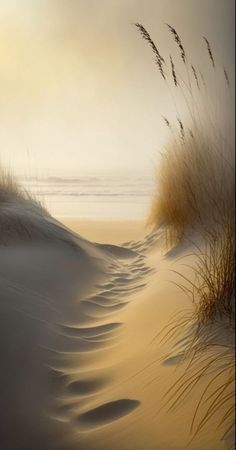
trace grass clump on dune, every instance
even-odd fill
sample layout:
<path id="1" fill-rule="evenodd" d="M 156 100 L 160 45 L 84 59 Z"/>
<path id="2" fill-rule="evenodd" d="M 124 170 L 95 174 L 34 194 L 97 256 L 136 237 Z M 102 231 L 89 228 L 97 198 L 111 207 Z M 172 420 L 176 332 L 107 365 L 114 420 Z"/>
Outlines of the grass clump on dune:
<path id="1" fill-rule="evenodd" d="M 178 143 L 171 143 L 162 158 L 158 173 L 158 189 L 154 198 L 150 218 L 151 224 L 158 227 L 163 226 L 167 246 L 177 245 L 186 240 L 192 242 L 196 258 L 195 273 L 194 281 L 190 281 L 198 319 L 202 321 L 212 320 L 219 315 L 231 317 L 234 311 L 235 291 L 235 215 L 234 192 L 234 174 L 233 153 L 232 149 L 221 148 L 219 142 L 213 137 L 201 136 L 199 129 L 194 138 L 190 136 Z"/>
<path id="2" fill-rule="evenodd" d="M 46 216 L 47 214 L 46 210 L 27 192 L 20 188 L 20 187 L 12 175 L 0 168 L 0 244 L 6 245 L 13 240 L 22 241 L 33 239 L 38 234 L 37 225 L 35 218 L 38 217 Z"/>
<path id="3" fill-rule="evenodd" d="M 182 354 L 189 358 L 186 370 L 177 383 L 169 389 L 165 396 L 168 406 L 173 407 L 183 400 L 192 389 L 205 379 L 206 383 L 192 420 L 191 431 L 194 437 L 204 426 L 209 425 L 209 421 L 220 409 L 221 415 L 218 427 L 223 428 L 223 438 L 227 438 L 234 428 L 234 412 L 235 354 L 234 336 L 235 296 L 235 171 L 234 165 L 235 153 L 234 127 L 230 126 L 234 121 L 230 101 L 233 96 L 229 74 L 224 67 L 218 65 L 209 41 L 205 36 L 202 41 L 209 61 L 208 71 L 215 77 L 221 75 L 221 90 L 224 94 L 223 104 L 217 104 L 219 93 L 213 82 L 208 89 L 207 78 L 199 68 L 193 65 L 176 30 L 172 26 L 167 25 L 179 52 L 182 73 L 171 54 L 168 59 L 161 57 L 151 37 L 142 25 L 135 24 L 141 34 L 151 47 L 161 77 L 173 97 L 173 89 L 177 92 L 187 111 L 182 119 L 177 108 L 175 121 L 163 116 L 164 121 L 170 132 L 169 142 L 162 155 L 156 175 L 156 190 L 148 223 L 154 228 L 163 229 L 167 248 L 175 247 L 187 242 L 191 244 L 191 254 L 194 258 L 193 277 L 189 278 L 182 273 L 178 273 L 181 280 L 177 285 L 190 297 L 195 306 L 194 313 L 173 322 L 164 329 L 165 337 L 172 340 L 186 334 L 189 338 Z M 209 96 L 213 87 L 213 97 Z"/>
<path id="4" fill-rule="evenodd" d="M 52 243 L 56 241 L 67 242 L 74 247 L 74 242 L 72 234 L 65 229 L 61 224 L 51 217 L 49 213 L 33 195 L 21 187 L 10 173 L 7 172 L 0 168 L 0 245 L 8 245 L 14 242 L 20 243 L 31 242 L 35 243 L 37 241 Z"/>
<path id="5" fill-rule="evenodd" d="M 207 237 L 207 231 L 214 231 L 233 219 L 234 211 L 234 178 L 233 165 L 230 161 L 231 154 L 227 159 L 220 148 L 216 137 L 210 137 L 197 130 L 194 137 L 188 136 L 183 140 L 171 142 L 161 160 L 157 175 L 157 191 L 153 201 L 150 217 L 150 222 L 154 227 L 164 226 L 168 244 L 173 245 L 180 242 L 194 231 L 198 231 Z"/>
<path id="6" fill-rule="evenodd" d="M 170 140 L 162 156 L 157 172 L 157 187 L 150 214 L 149 223 L 155 228 L 163 228 L 167 246 L 171 247 L 180 244 L 185 240 L 193 241 L 195 236 L 196 260 L 195 279 L 192 283 L 192 293 L 197 305 L 197 313 L 199 320 L 211 320 L 218 314 L 232 314 L 234 309 L 235 285 L 235 237 L 234 233 L 235 223 L 235 173 L 234 166 L 235 154 L 234 131 L 229 123 L 233 118 L 228 96 L 231 96 L 230 78 L 224 66 L 219 68 L 222 76 L 221 81 L 225 90 L 225 101 L 221 108 L 222 112 L 221 116 L 215 114 L 217 107 L 214 102 L 217 97 L 217 91 L 213 91 L 212 103 L 209 108 L 210 95 L 203 72 L 193 65 L 178 33 L 171 25 L 166 25 L 177 46 L 184 74 L 179 69 L 171 55 L 169 63 L 160 53 L 146 29 L 141 24 L 135 24 L 142 36 L 150 46 L 155 57 L 155 61 L 162 78 L 173 96 L 173 88 L 180 94 L 187 111 L 187 118 L 182 119 L 177 108 L 175 123 L 166 117 L 162 117 L 170 132 Z M 203 43 L 208 56 L 209 68 L 217 76 L 217 64 L 209 40 L 203 36 Z"/>
<path id="7" fill-rule="evenodd" d="M 39 201 L 34 198 L 30 193 L 21 187 L 12 174 L 0 167 L 0 207 L 2 208 L 13 203 L 16 205 L 25 205 L 28 209 L 36 211 L 45 215 L 48 214 L 46 210 Z"/>

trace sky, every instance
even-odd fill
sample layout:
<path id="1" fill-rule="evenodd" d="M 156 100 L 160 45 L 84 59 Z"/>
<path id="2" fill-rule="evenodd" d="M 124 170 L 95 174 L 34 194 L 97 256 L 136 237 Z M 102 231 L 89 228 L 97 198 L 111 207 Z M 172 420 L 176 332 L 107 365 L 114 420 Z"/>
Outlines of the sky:
<path id="1" fill-rule="evenodd" d="M 0 0 L 0 160 L 2 165 L 12 170 L 16 175 L 33 176 L 61 176 L 138 174 L 143 175 L 151 174 L 156 161 L 169 137 L 161 116 L 168 115 L 173 107 L 173 100 L 154 63 L 151 52 L 134 27 L 134 22 L 140 22 L 147 28 L 162 53 L 167 58 L 171 52 L 178 66 L 181 62 L 175 44 L 167 30 L 166 22 L 175 26 L 195 64 L 206 69 L 209 64 L 202 36 L 207 36 L 212 46 L 219 67 L 226 66 L 229 73 L 233 72 L 234 1 L 230 0 L 10 0 Z"/>

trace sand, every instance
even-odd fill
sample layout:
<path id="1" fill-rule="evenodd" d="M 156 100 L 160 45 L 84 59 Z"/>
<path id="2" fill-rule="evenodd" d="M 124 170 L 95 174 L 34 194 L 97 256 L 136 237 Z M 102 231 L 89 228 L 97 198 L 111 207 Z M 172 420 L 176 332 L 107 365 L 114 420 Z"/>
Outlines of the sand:
<path id="1" fill-rule="evenodd" d="M 63 223 L 70 229 L 78 233 L 85 238 L 91 241 L 96 241 L 102 243 L 121 244 L 131 240 L 136 241 L 142 239 L 148 231 L 146 221 L 131 220 L 106 220 L 108 221 L 100 220 L 81 220 L 70 218 L 65 219 L 60 217 L 59 220 Z"/>
<path id="2" fill-rule="evenodd" d="M 204 385 L 198 384 L 181 404 L 169 411 L 162 396 L 174 385 L 183 373 L 187 363 L 181 359 L 182 344 L 173 350 L 173 343 L 162 341 L 158 334 L 170 321 L 174 314 L 186 310 L 191 312 L 192 304 L 172 282 L 175 278 L 172 271 L 180 269 L 181 259 L 163 253 L 158 232 L 148 235 L 143 222 L 106 222 L 65 220 L 64 226 L 52 221 L 46 225 L 62 238 L 56 241 L 33 239 L 23 242 L 13 242 L 1 248 L 0 259 L 0 285 L 2 298 L 0 310 L 2 323 L 0 345 L 1 349 L 1 443 L 4 450 L 104 450 L 182 450 L 189 443 L 189 450 L 222 450 L 227 447 L 213 421 L 190 443 L 190 427 L 193 414 Z"/>
<path id="3" fill-rule="evenodd" d="M 133 257 L 119 261 L 119 268 L 113 267 L 109 277 L 112 281 L 99 285 L 99 290 L 91 299 L 97 306 L 91 309 L 97 324 L 116 323 L 120 326 L 112 331 L 112 335 L 107 335 L 103 349 L 97 358 L 90 358 L 87 367 L 93 376 L 106 379 L 106 385 L 93 385 L 92 391 L 84 401 L 77 422 L 79 440 L 86 448 L 106 450 L 183 449 L 190 441 L 190 423 L 202 386 L 193 391 L 187 402 L 178 409 L 167 413 L 167 409 L 159 410 L 164 403 L 163 394 L 180 377 L 183 370 L 179 365 L 180 353 L 173 357 L 173 345 L 160 343 L 157 335 L 170 321 L 175 313 L 186 309 L 191 312 L 192 304 L 171 282 L 174 278 L 171 270 L 180 268 L 175 258 L 165 257 L 157 234 L 145 239 L 146 230 L 143 222 L 137 222 L 131 226 L 127 222 L 87 223 L 83 221 L 73 221 L 73 230 L 88 238 L 101 242 L 113 242 L 120 245 L 131 238 L 133 229 L 134 240 L 124 244 L 135 252 Z M 190 449 L 206 448 L 210 450 L 225 448 L 225 444 L 220 441 L 220 435 L 213 427 L 204 432 L 189 445 Z M 106 308 L 112 308 L 112 317 L 102 313 Z M 90 374 L 82 369 L 82 376 Z M 65 224 L 71 226 L 70 222 Z"/>

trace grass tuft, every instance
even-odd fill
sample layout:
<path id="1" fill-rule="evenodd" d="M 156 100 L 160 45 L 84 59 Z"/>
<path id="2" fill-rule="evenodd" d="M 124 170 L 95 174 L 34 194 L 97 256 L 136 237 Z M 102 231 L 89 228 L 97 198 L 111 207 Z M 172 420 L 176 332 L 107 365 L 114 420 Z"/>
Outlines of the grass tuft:
<path id="1" fill-rule="evenodd" d="M 234 422 L 235 348 L 234 340 L 235 290 L 235 140 L 226 119 L 233 120 L 227 94 L 222 105 L 223 115 L 219 121 L 217 104 L 218 90 L 214 91 L 213 102 L 209 105 L 209 91 L 205 74 L 194 66 L 187 55 L 181 39 L 175 28 L 167 24 L 169 30 L 179 48 L 181 57 L 186 69 L 186 80 L 180 76 L 176 66 L 170 56 L 171 71 L 169 76 L 182 97 L 188 112 L 187 119 L 183 120 L 177 109 L 176 131 L 166 116 L 162 116 L 167 127 L 171 129 L 171 138 L 161 158 L 156 176 L 157 184 L 149 219 L 149 223 L 152 227 L 164 230 L 166 248 L 182 245 L 184 240 L 192 245 L 194 259 L 193 272 L 191 278 L 175 271 L 181 281 L 175 284 L 192 300 L 194 307 L 193 313 L 173 320 L 164 330 L 164 337 L 161 342 L 174 341 L 185 334 L 187 339 L 181 351 L 186 368 L 183 374 L 164 396 L 164 405 L 171 409 L 179 405 L 194 390 L 203 385 L 190 427 L 193 438 L 205 427 L 209 425 L 211 419 L 220 413 L 218 428 L 222 430 L 222 439 L 232 431 Z M 215 78 L 218 70 L 209 40 L 203 36 Z M 230 78 L 224 66 L 223 69 L 226 87 L 230 89 Z M 203 109 L 199 109 L 199 96 L 202 96 Z M 168 77 L 165 78 L 169 89 Z M 229 336 L 224 343 L 225 335 Z"/>

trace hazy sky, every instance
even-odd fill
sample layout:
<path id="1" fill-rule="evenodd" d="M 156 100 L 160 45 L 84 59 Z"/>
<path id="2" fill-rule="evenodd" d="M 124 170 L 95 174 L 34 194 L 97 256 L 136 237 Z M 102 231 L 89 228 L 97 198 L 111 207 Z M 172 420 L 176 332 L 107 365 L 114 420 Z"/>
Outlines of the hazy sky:
<path id="1" fill-rule="evenodd" d="M 234 0 L 0 0 L 0 158 L 4 164 L 11 167 L 17 174 L 32 175 L 57 175 L 78 176 L 82 174 L 108 173 L 117 174 L 130 172 L 144 174 L 153 171 L 153 163 L 167 139 L 167 131 L 161 119 L 161 114 L 167 114 L 171 107 L 171 100 L 154 64 L 152 55 L 132 24 L 138 21 L 146 27 L 164 55 L 175 52 L 175 46 L 166 28 L 165 22 L 173 24 L 177 29 L 196 64 L 208 64 L 204 45 L 201 36 L 206 35 L 211 42 L 219 63 L 227 65 L 228 71 L 232 70 L 233 64 Z"/>

